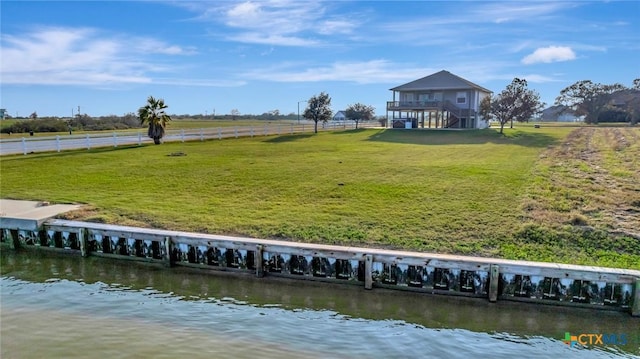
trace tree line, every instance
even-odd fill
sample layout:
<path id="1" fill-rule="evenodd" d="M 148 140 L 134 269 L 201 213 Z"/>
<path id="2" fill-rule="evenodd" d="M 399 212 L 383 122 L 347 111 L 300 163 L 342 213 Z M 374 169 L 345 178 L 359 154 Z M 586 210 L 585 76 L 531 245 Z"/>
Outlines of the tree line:
<path id="1" fill-rule="evenodd" d="M 79 114 L 69 119 L 63 119 L 51 117 L 45 118 L 39 118 L 36 112 L 32 113 L 29 120 L 18 121 L 1 129 L 2 133 L 57 132 L 75 131 L 114 130 L 148 127 L 148 137 L 153 139 L 155 144 L 160 144 L 169 123 L 173 118 L 181 119 L 186 118 L 199 120 L 216 119 L 228 119 L 237 120 L 241 113 L 235 108 L 230 115 L 206 116 L 198 115 L 194 116 L 186 115 L 170 115 L 165 112 L 168 106 L 163 99 L 149 96 L 145 105 L 140 107 L 136 114 L 130 113 L 120 116 L 115 115 L 93 118 L 86 114 Z M 331 98 L 327 93 L 323 92 L 318 95 L 312 96 L 307 102 L 307 107 L 303 113 L 303 117 L 314 122 L 314 130 L 317 134 L 318 123 L 325 123 L 333 118 L 333 112 L 331 108 Z M 346 118 L 355 122 L 357 128 L 360 122 L 374 119 L 374 107 L 357 102 L 346 109 Z M 258 115 L 244 115 L 242 119 L 273 120 L 296 119 L 294 112 L 284 116 L 278 109 Z"/>
<path id="2" fill-rule="evenodd" d="M 635 79 L 630 89 L 619 83 L 610 85 L 595 83 L 590 80 L 579 81 L 563 89 L 555 100 L 555 105 L 562 106 L 563 111 L 571 111 L 577 116 L 584 116 L 584 123 L 594 124 L 603 121 L 621 120 L 623 122 L 629 122 L 633 125 L 640 122 L 640 79 Z M 479 112 L 482 117 L 487 120 L 496 120 L 500 125 L 500 133 L 503 133 L 504 126 L 509 122 L 513 128 L 513 121 L 522 122 L 527 122 L 542 111 L 545 105 L 540 99 L 539 93 L 534 90 L 529 89 L 526 79 L 514 78 L 512 82 L 500 93 L 494 96 L 487 96 L 481 102 Z"/>
<path id="3" fill-rule="evenodd" d="M 138 115 L 134 113 L 128 113 L 122 116 L 113 115 L 94 117 L 87 114 L 78 114 L 71 118 L 49 117 L 39 117 L 35 111 L 27 118 L 18 119 L 9 125 L 3 126 L 0 132 L 5 133 L 53 132 L 80 131 L 98 131 L 132 129 L 136 129 L 144 127 L 140 122 Z M 277 110 L 273 110 L 259 115 L 252 115 L 248 114 L 242 115 L 237 114 L 211 115 L 198 114 L 192 115 L 187 114 L 171 115 L 172 119 L 185 119 L 206 121 L 211 120 L 263 120 L 267 121 L 284 120 L 296 120 L 296 113 L 282 114 Z"/>
<path id="4" fill-rule="evenodd" d="M 303 117 L 314 122 L 314 132 L 317 133 L 317 129 L 318 123 L 325 123 L 332 119 L 334 114 L 331 108 L 331 98 L 326 92 L 322 92 L 318 95 L 312 96 L 307 102 L 307 106 L 303 113 Z M 355 103 L 347 107 L 345 111 L 345 118 L 350 121 L 354 121 L 357 129 L 358 125 L 361 121 L 374 120 L 375 107 L 359 103 Z"/>
<path id="5" fill-rule="evenodd" d="M 585 123 L 596 123 L 601 120 L 620 120 L 634 124 L 640 123 L 640 79 L 634 79 L 631 89 L 619 84 L 605 85 L 586 80 L 579 81 L 563 89 L 554 104 L 563 106 L 566 111 L 571 111 L 578 116 L 584 116 Z M 139 108 L 137 114 L 129 113 L 122 116 L 108 116 L 95 119 L 85 114 L 78 114 L 73 118 L 66 120 L 55 118 L 38 119 L 36 111 L 30 116 L 31 120 L 17 122 L 0 130 L 4 133 L 46 132 L 61 132 L 77 130 L 111 130 L 148 127 L 148 136 L 158 145 L 171 118 L 165 111 L 167 107 L 163 100 L 149 96 L 145 105 Z M 500 125 L 500 133 L 503 133 L 504 126 L 509 122 L 513 128 L 513 122 L 527 122 L 541 112 L 545 105 L 541 100 L 538 91 L 529 89 L 526 79 L 515 78 L 506 88 L 495 96 L 487 96 L 480 103 L 479 114 L 486 120 L 496 120 Z M 314 132 L 317 133 L 319 123 L 325 123 L 331 120 L 334 114 L 331 108 L 331 97 L 325 91 L 306 100 L 307 106 L 303 113 L 303 117 L 314 122 Z M 375 110 L 373 106 L 360 103 L 356 103 L 348 106 L 345 112 L 346 119 L 355 122 L 357 129 L 359 122 L 373 120 Z M 277 109 L 256 116 L 248 115 L 243 117 L 267 120 L 294 118 L 295 114 L 282 115 Z M 230 116 L 235 121 L 240 114 L 235 108 Z M 188 115 L 173 115 L 177 118 L 192 117 Z"/>
<path id="6" fill-rule="evenodd" d="M 88 131 L 117 130 L 135 128 L 141 128 L 140 122 L 137 116 L 131 112 L 122 116 L 117 116 L 113 115 L 94 118 L 86 114 L 79 114 L 72 118 L 68 119 L 63 119 L 55 117 L 46 117 L 38 118 L 35 113 L 30 116 L 31 120 L 20 120 L 7 126 L 2 126 L 1 133 L 18 133 L 41 132 L 70 132 L 79 130 Z"/>
<path id="7" fill-rule="evenodd" d="M 623 85 L 618 83 L 612 84 L 605 84 L 595 83 L 590 80 L 585 80 L 579 81 L 561 91 L 559 96 L 556 99 L 556 104 L 565 106 L 573 111 L 577 116 L 584 116 L 585 123 L 597 123 L 605 117 L 602 115 L 614 116 L 632 124 L 637 124 L 640 120 L 640 79 L 634 79 L 632 88 L 628 88 Z"/>

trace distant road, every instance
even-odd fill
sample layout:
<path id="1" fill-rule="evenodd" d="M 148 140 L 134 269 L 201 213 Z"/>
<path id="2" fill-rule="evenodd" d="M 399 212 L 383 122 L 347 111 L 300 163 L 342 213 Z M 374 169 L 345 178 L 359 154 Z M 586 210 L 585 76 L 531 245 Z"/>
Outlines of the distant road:
<path id="1" fill-rule="evenodd" d="M 60 151 L 76 149 L 88 149 L 100 147 L 115 147 L 123 145 L 150 144 L 154 141 L 146 136 L 146 129 L 136 133 L 128 132 L 114 132 L 110 134 L 102 132 L 94 134 L 49 136 L 45 137 L 19 137 L 0 140 L 0 156 L 15 154 L 26 154 L 30 153 Z M 197 140 L 274 135 L 278 135 L 308 132 L 313 132 L 313 123 L 299 124 L 267 124 L 263 126 L 243 126 L 180 130 L 168 130 L 163 138 L 163 142 L 192 141 Z M 325 126 L 319 125 L 317 130 L 321 131 L 351 129 L 355 128 L 354 122 L 337 123 L 331 122 Z M 362 124 L 358 127 L 376 127 L 372 124 Z"/>

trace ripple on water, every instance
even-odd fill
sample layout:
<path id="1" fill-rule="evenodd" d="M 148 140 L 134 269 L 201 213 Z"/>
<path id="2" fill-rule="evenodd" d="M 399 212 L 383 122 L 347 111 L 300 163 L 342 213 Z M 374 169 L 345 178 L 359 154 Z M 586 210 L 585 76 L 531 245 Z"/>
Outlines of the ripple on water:
<path id="1" fill-rule="evenodd" d="M 95 357 L 124 358 L 144 357 L 163 358 L 187 357 L 192 358 L 228 357 L 245 358 L 321 357 L 326 358 L 389 358 L 410 357 L 457 358 L 482 357 L 491 352 L 491 358 L 547 357 L 578 358 L 590 357 L 599 358 L 629 355 L 614 348 L 601 349 L 569 348 L 558 339 L 532 335 L 517 335 L 504 332 L 483 332 L 460 329 L 431 328 L 401 320 L 389 319 L 374 320 L 346 314 L 330 309 L 289 308 L 268 299 L 260 304 L 227 296 L 179 295 L 173 292 L 163 292 L 149 285 L 138 289 L 123 283 L 106 284 L 102 282 L 86 283 L 63 279 L 36 283 L 7 276 L 1 279 L 1 358 L 31 358 L 54 357 L 74 358 Z"/>

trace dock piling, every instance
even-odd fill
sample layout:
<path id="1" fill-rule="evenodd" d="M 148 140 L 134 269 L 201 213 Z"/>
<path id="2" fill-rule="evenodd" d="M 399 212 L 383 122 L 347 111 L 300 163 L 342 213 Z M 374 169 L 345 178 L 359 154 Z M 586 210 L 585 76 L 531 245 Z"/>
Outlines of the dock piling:
<path id="1" fill-rule="evenodd" d="M 256 245 L 255 263 L 256 277 L 260 278 L 264 277 L 263 258 L 263 245 Z"/>
<path id="2" fill-rule="evenodd" d="M 82 258 L 83 257 L 88 257 L 89 255 L 88 240 L 87 234 L 87 230 L 83 228 L 80 228 L 78 232 L 78 237 L 80 248 Z"/>
<path id="3" fill-rule="evenodd" d="M 173 265 L 172 253 L 173 249 L 173 245 L 170 236 L 169 238 L 168 236 L 164 238 L 165 246 L 165 256 L 164 261 L 165 259 L 165 265 L 168 267 L 172 267 Z"/>
<path id="4" fill-rule="evenodd" d="M 499 273 L 499 265 L 491 264 L 490 267 L 489 291 L 488 295 L 490 302 L 496 302 L 498 297 L 499 281 L 500 276 Z"/>
<path id="5" fill-rule="evenodd" d="M 372 271 L 373 265 L 373 260 L 372 255 L 368 254 L 366 255 L 365 256 L 365 275 L 364 277 L 365 289 L 372 289 L 373 283 Z"/>
<path id="6" fill-rule="evenodd" d="M 636 279 L 634 287 L 634 294 L 632 306 L 631 311 L 632 316 L 636 317 L 640 317 L 640 278 Z"/>

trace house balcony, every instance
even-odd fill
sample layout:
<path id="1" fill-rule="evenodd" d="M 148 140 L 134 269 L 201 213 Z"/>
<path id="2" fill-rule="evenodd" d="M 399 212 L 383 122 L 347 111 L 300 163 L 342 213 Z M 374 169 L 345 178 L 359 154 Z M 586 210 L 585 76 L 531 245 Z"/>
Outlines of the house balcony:
<path id="1" fill-rule="evenodd" d="M 408 111 L 431 110 L 439 110 L 443 109 L 444 103 L 443 101 L 387 101 L 387 111 Z"/>
<path id="2" fill-rule="evenodd" d="M 472 109 L 458 107 L 448 100 L 442 101 L 387 101 L 387 111 L 396 111 L 409 112 L 413 111 L 420 112 L 445 111 L 459 118 L 466 117 L 475 116 L 477 112 Z"/>

